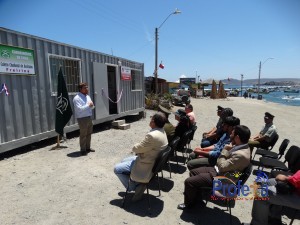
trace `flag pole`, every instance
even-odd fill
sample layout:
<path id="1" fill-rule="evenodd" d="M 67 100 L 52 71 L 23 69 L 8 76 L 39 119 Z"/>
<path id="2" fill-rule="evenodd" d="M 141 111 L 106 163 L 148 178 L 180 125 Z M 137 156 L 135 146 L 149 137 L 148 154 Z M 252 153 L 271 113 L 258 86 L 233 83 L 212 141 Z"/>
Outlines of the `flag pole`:
<path id="1" fill-rule="evenodd" d="M 59 139 L 60 135 L 58 133 L 57 140 L 57 147 L 60 147 L 60 140 Z"/>
<path id="2" fill-rule="evenodd" d="M 71 108 L 70 103 L 69 97 L 65 81 L 63 76 L 62 67 L 60 66 L 59 72 L 57 78 L 58 79 L 57 86 L 57 100 L 56 109 L 55 126 L 55 130 L 58 134 L 57 139 L 57 145 L 50 150 L 52 150 L 64 148 L 67 148 L 67 146 L 61 146 L 60 143 L 60 135 L 63 136 L 64 132 L 64 128 L 69 121 L 73 113 Z"/>
<path id="3" fill-rule="evenodd" d="M 69 148 L 66 146 L 60 145 L 60 138 L 59 140 L 60 136 L 58 133 L 57 140 L 57 145 L 51 148 L 51 150 L 56 150 L 65 148 Z"/>

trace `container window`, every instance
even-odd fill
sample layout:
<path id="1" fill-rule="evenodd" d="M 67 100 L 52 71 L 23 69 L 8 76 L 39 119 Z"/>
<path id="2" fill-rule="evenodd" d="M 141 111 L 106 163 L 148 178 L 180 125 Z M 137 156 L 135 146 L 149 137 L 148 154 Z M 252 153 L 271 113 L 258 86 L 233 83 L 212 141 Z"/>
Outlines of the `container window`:
<path id="1" fill-rule="evenodd" d="M 137 70 L 131 69 L 132 86 L 132 90 L 136 90 L 134 91 L 138 90 L 141 91 L 142 89 L 142 74 L 141 70 Z"/>
<path id="2" fill-rule="evenodd" d="M 49 56 L 50 73 L 51 85 L 51 91 L 53 95 L 55 95 L 57 91 L 57 77 L 59 70 L 60 66 L 62 69 L 63 74 L 69 94 L 78 92 L 78 86 L 80 82 L 80 60 L 78 59 L 74 59 L 60 56 L 50 55 Z"/>

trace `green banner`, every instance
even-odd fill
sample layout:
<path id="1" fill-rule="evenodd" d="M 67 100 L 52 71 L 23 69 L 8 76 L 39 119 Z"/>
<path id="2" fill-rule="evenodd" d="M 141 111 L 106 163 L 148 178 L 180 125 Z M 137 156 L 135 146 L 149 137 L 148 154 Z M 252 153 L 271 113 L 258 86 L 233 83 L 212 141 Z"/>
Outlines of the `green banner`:
<path id="1" fill-rule="evenodd" d="M 8 74 L 25 75 L 34 75 L 35 73 L 34 56 L 34 50 L 4 45 L 0 44 L 0 73 Z"/>

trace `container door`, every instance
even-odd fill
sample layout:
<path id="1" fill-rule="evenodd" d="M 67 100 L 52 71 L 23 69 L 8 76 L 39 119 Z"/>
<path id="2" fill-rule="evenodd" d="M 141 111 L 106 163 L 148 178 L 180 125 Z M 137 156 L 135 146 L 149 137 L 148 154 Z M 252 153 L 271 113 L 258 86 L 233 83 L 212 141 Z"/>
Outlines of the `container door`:
<path id="1" fill-rule="evenodd" d="M 108 79 L 107 70 L 107 65 L 101 63 L 93 62 L 93 73 L 94 93 L 95 113 L 95 119 L 100 119 L 109 116 L 109 101 L 107 97 L 108 97 L 108 82 L 107 77 Z"/>

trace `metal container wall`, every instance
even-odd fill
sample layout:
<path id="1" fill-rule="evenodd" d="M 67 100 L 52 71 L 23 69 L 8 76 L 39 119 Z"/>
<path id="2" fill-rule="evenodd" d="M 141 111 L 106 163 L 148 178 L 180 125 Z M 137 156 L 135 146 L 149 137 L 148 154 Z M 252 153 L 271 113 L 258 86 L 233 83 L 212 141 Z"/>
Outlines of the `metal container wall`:
<path id="1" fill-rule="evenodd" d="M 35 58 L 35 68 L 36 74 L 32 76 L 4 74 L 0 74 L 0 84 L 5 83 L 9 89 L 10 95 L 0 94 L 0 153 L 47 138 L 56 136 L 55 127 L 55 122 L 56 96 L 51 95 L 48 54 L 52 54 L 81 59 L 81 76 L 82 80 L 91 84 L 93 83 L 92 66 L 92 62 L 96 62 L 117 65 L 119 61 L 125 66 L 142 71 L 142 81 L 144 84 L 144 64 L 131 61 L 121 58 L 57 42 L 10 30 L 4 28 L 0 28 L 0 43 L 6 45 L 34 50 Z M 115 119 L 119 117 L 143 111 L 144 109 L 144 85 L 141 91 L 131 91 L 131 81 L 122 81 L 118 75 L 118 82 L 123 91 L 123 95 L 120 102 L 118 115 L 112 115 L 100 121 L 94 121 L 94 124 Z M 73 115 L 65 129 L 66 132 L 72 131 L 78 129 L 77 123 Z M 93 90 L 90 84 L 90 92 L 92 97 Z M 75 94 L 70 95 L 71 102 Z"/>

